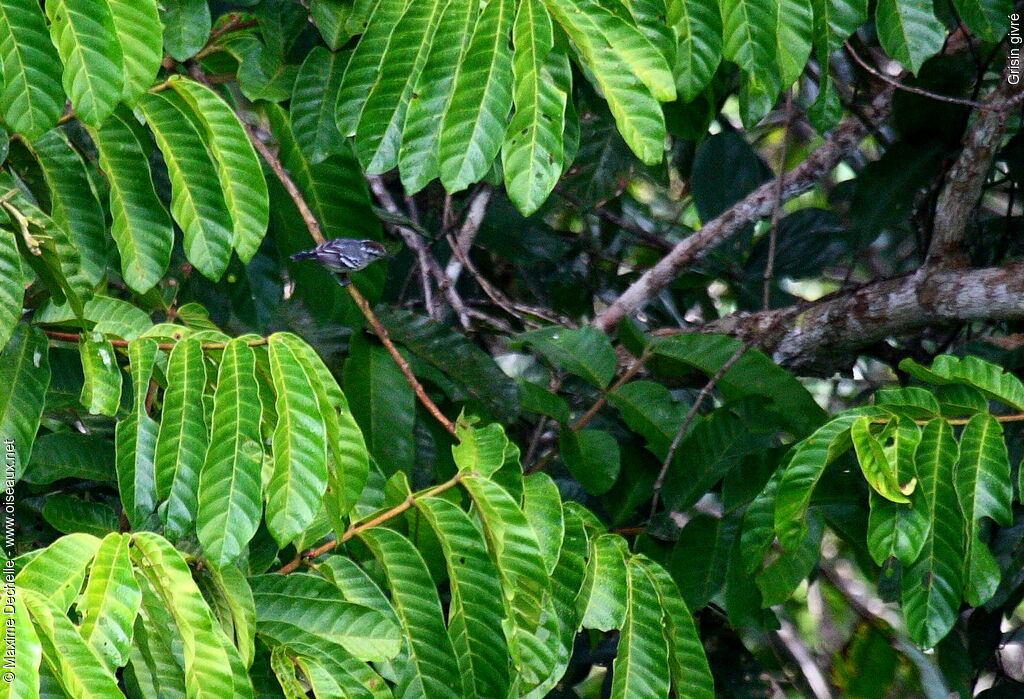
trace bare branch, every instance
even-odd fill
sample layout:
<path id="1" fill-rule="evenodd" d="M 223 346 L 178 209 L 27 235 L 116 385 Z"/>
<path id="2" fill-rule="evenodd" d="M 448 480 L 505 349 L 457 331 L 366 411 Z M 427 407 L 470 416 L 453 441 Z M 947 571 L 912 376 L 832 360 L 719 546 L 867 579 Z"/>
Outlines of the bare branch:
<path id="1" fill-rule="evenodd" d="M 445 272 L 451 283 L 456 284 L 463 268 L 463 261 L 468 255 L 470 249 L 482 224 L 491 195 L 491 190 L 490 186 L 484 186 L 473 196 L 467 208 L 467 213 L 463 225 L 454 237 L 453 256 L 446 267 Z M 451 235 L 448 239 L 451 243 Z"/>
<path id="2" fill-rule="evenodd" d="M 719 244 L 735 235 L 746 225 L 771 214 L 777 203 L 779 186 L 774 180 L 766 183 L 696 232 L 678 243 L 669 254 L 647 271 L 607 308 L 594 319 L 593 324 L 607 333 L 613 330 L 625 316 L 640 309 L 698 259 Z M 784 176 L 781 200 L 786 201 L 811 188 L 829 173 L 848 154 L 857 147 L 869 129 L 859 118 L 848 117 L 802 164 Z M 878 95 L 868 110 L 868 122 L 874 124 L 880 123 L 887 114 L 893 88 L 888 88 Z"/>

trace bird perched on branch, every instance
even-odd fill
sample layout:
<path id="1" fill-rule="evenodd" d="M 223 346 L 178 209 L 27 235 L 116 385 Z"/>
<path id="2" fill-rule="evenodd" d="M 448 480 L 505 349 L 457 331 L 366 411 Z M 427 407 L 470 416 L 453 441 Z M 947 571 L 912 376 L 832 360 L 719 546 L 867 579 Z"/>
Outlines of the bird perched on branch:
<path id="1" fill-rule="evenodd" d="M 363 269 L 378 259 L 390 255 L 385 247 L 377 241 L 340 238 L 323 242 L 314 248 L 291 255 L 291 260 L 314 260 L 333 273 L 341 286 L 346 286 L 351 283 L 348 274 Z"/>

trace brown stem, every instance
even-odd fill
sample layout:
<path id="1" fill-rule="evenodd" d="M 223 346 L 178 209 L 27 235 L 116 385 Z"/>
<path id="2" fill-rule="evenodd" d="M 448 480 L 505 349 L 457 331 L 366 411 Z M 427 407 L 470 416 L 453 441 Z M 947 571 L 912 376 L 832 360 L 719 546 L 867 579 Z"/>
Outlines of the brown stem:
<path id="1" fill-rule="evenodd" d="M 411 495 L 397 505 L 373 517 L 365 522 L 350 525 L 341 536 L 322 545 L 299 553 L 295 558 L 277 571 L 281 574 L 287 574 L 297 569 L 303 562 L 320 556 L 336 548 L 339 544 L 344 543 L 362 532 L 380 525 L 405 512 L 415 505 L 418 499 L 435 495 L 455 487 L 462 479 L 464 475 L 461 471 L 444 483 L 424 491 L 417 495 Z"/>
<path id="2" fill-rule="evenodd" d="M 599 411 L 607 401 L 609 394 L 614 392 L 636 375 L 650 357 L 652 353 L 645 349 L 641 354 L 608 390 L 603 392 L 594 403 L 570 428 L 574 431 L 578 431 L 584 427 Z"/>
<path id="3" fill-rule="evenodd" d="M 43 329 L 44 334 L 53 339 L 62 341 L 73 342 L 79 342 L 81 338 L 81 333 L 74 333 Z M 207 350 L 216 350 L 223 349 L 227 346 L 228 342 L 210 342 L 201 344 L 202 349 Z M 115 347 L 120 347 L 125 348 L 129 346 L 129 341 L 120 339 L 109 339 L 110 344 Z M 268 338 L 260 338 L 245 342 L 249 346 L 261 346 L 268 342 Z M 158 348 L 162 350 L 171 350 L 176 346 L 177 342 L 168 342 L 166 343 L 158 343 Z"/>

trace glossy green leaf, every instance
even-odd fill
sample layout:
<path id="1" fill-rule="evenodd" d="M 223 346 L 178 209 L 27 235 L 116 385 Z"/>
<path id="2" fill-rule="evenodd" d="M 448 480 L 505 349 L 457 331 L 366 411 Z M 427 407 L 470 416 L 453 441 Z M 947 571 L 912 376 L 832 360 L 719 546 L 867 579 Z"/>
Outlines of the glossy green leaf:
<path id="1" fill-rule="evenodd" d="M 166 371 L 167 382 L 155 454 L 157 497 L 168 501 L 164 513 L 166 535 L 173 539 L 183 536 L 193 526 L 198 506 L 197 496 L 200 472 L 207 452 L 209 437 L 203 401 L 203 393 L 206 382 L 206 371 L 201 344 L 197 339 L 187 338 L 178 342 L 170 353 Z"/>
<path id="2" fill-rule="evenodd" d="M 163 30 L 156 0 L 107 0 L 112 14 L 113 24 L 123 57 L 124 84 L 121 99 L 128 104 L 133 104 L 138 97 L 151 87 L 161 66 Z"/>
<path id="3" fill-rule="evenodd" d="M 336 124 L 334 110 L 341 81 L 349 56 L 345 53 L 332 53 L 319 46 L 312 49 L 304 61 L 296 79 L 290 104 L 290 110 L 296 141 L 306 158 L 312 163 L 320 162 L 333 153 L 344 152 L 345 144 Z"/>
<path id="4" fill-rule="evenodd" d="M 560 494 L 557 486 L 547 474 L 539 472 L 524 478 L 524 492 L 523 509 L 528 521 L 534 529 L 549 576 L 553 572 L 558 562 L 564 534 L 564 516 Z"/>
<path id="5" fill-rule="evenodd" d="M 452 99 L 455 78 L 461 59 L 469 44 L 469 38 L 477 16 L 469 3 L 449 2 L 440 17 L 435 35 L 446 39 L 431 42 L 428 56 L 419 77 L 407 110 L 399 155 L 400 175 L 403 186 L 410 193 L 417 193 L 430 181 L 440 176 L 439 151 L 438 145 L 445 113 Z"/>
<path id="6" fill-rule="evenodd" d="M 765 608 L 785 603 L 793 594 L 799 586 L 813 571 L 818 560 L 824 529 L 824 521 L 819 512 L 811 510 L 807 519 L 807 530 L 798 547 L 788 549 L 770 557 L 764 568 L 757 573 L 756 582 L 761 594 L 761 606 Z"/>
<path id="7" fill-rule="evenodd" d="M 19 479 L 32 453 L 32 447 L 44 407 L 45 395 L 50 382 L 50 367 L 48 359 L 48 342 L 46 336 L 37 329 L 25 324 L 20 324 L 15 327 L 10 339 L 0 354 L 0 432 L 8 439 L 13 440 L 17 460 L 15 466 L 15 480 Z"/>
<path id="8" fill-rule="evenodd" d="M 173 232 L 169 215 L 157 196 L 152 183 L 148 160 L 130 126 L 120 114 L 115 114 L 100 127 L 89 131 L 99 151 L 100 165 L 109 185 L 110 208 L 113 219 L 111 232 L 120 253 L 122 274 L 129 287 L 140 293 L 144 293 L 154 286 L 168 266 L 173 240 Z"/>
<path id="9" fill-rule="evenodd" d="M 382 566 L 391 592 L 391 599 L 406 639 L 409 660 L 400 677 L 400 689 L 409 692 L 411 696 L 456 697 L 463 695 L 464 678 L 454 671 L 458 664 L 451 638 L 444 625 L 441 606 L 433 583 L 422 557 L 409 541 L 394 531 L 383 528 L 372 528 L 361 533 L 360 537 Z"/>
<path id="10" fill-rule="evenodd" d="M 879 0 L 875 17 L 879 40 L 888 55 L 905 65 L 912 73 L 917 74 L 925 60 L 936 54 L 943 46 L 946 36 L 945 26 L 936 18 L 931 0 Z"/>
<path id="11" fill-rule="evenodd" d="M 954 5 L 961 20 L 980 38 L 989 42 L 999 42 L 1007 32 L 1010 26 L 1006 19 L 1013 13 L 1013 4 L 1005 0 L 954 0 Z"/>
<path id="12" fill-rule="evenodd" d="M 508 37 L 515 10 L 512 0 L 489 0 L 482 7 L 468 45 L 460 60 L 454 80 L 451 100 L 444 113 L 439 140 L 439 162 L 441 180 L 448 192 L 461 191 L 484 177 L 501 147 L 506 123 L 512 104 L 512 57 Z"/>
<path id="13" fill-rule="evenodd" d="M 1013 497 L 1010 464 L 1001 424 L 990 414 L 976 414 L 965 426 L 960 439 L 960 451 L 955 473 L 955 489 L 966 525 L 965 542 L 965 598 L 971 606 L 981 606 L 994 594 L 1000 577 L 998 564 L 981 536 L 980 518 L 987 517 L 999 525 L 1008 526 L 1013 522 L 1011 507 Z"/>
<path id="14" fill-rule="evenodd" d="M 181 638 L 169 610 L 164 608 L 152 587 L 144 577 L 140 575 L 136 578 L 143 592 L 143 603 L 136 621 L 130 662 L 124 673 L 126 680 L 134 680 L 140 692 L 148 696 L 165 696 L 171 699 L 186 699 L 184 662 L 181 656 Z"/>
<path id="15" fill-rule="evenodd" d="M 552 606 L 558 618 L 558 641 L 560 648 L 556 665 L 550 674 L 552 678 L 560 678 L 568 665 L 583 613 L 576 607 L 576 598 L 583 584 L 586 572 L 586 557 L 588 550 L 588 537 L 583 520 L 576 511 L 566 508 L 564 512 L 564 534 L 560 544 L 559 559 L 550 576 Z M 540 690 L 545 691 L 545 683 L 541 683 Z"/>
<path id="16" fill-rule="evenodd" d="M 867 534 L 868 549 L 876 563 L 882 565 L 889 557 L 895 557 L 906 566 L 917 560 L 931 525 L 925 507 L 925 500 L 919 489 L 915 488 L 915 492 L 910 495 L 908 504 L 900 504 L 885 499 L 873 492 L 870 497 L 870 511 Z M 894 467 L 897 480 L 904 483 L 916 478 L 916 469 L 914 455 L 921 439 L 921 430 L 911 419 L 901 416 L 893 429 L 887 430 L 884 449 L 886 459 Z"/>
<path id="17" fill-rule="evenodd" d="M 81 396 L 81 404 L 92 414 L 115 415 L 120 404 L 122 384 L 122 375 L 113 346 L 107 339 L 88 339 L 83 336 L 79 347 L 84 377 L 84 381 Z"/>
<path id="18" fill-rule="evenodd" d="M 196 82 L 182 79 L 170 81 L 172 87 L 190 108 L 188 115 L 194 120 L 215 163 L 223 197 L 231 218 L 232 244 L 243 262 L 248 263 L 255 254 L 266 232 L 269 218 L 269 201 L 266 181 L 254 148 L 234 111 L 212 90 Z"/>
<path id="19" fill-rule="evenodd" d="M 163 537 L 147 532 L 133 533 L 132 559 L 136 562 L 139 573 L 152 587 L 165 608 L 169 610 L 181 635 L 187 689 L 190 697 L 219 698 L 230 697 L 251 698 L 253 694 L 250 680 L 238 652 L 216 623 L 182 556 Z"/>
<path id="20" fill-rule="evenodd" d="M 567 428 L 561 430 L 559 444 L 562 458 L 572 474 L 589 493 L 596 495 L 605 493 L 612 487 L 619 475 L 621 466 L 619 444 L 613 435 L 602 430 L 586 429 L 575 431 Z"/>
<path id="21" fill-rule="evenodd" d="M 516 339 L 517 346 L 530 346 L 556 366 L 582 377 L 600 388 L 606 387 L 615 374 L 616 362 L 614 350 L 606 335 L 593 327 L 574 329 L 559 327 L 552 327 L 520 334 Z"/>
<path id="22" fill-rule="evenodd" d="M 920 387 L 912 386 L 895 389 L 882 389 L 876 392 L 874 399 L 875 405 L 883 405 L 894 412 L 913 418 L 931 418 L 939 415 L 941 411 L 940 405 L 934 394 L 930 391 Z"/>
<path id="23" fill-rule="evenodd" d="M 56 51 L 48 36 L 46 22 L 40 5 L 34 0 L 3 0 L 0 4 L 0 111 L 6 125 L 14 132 L 23 134 L 30 139 L 35 139 L 53 127 L 64 110 L 65 98 L 61 85 L 62 68 Z"/>
<path id="24" fill-rule="evenodd" d="M 938 355 L 929 369 L 908 358 L 901 361 L 900 368 L 918 379 L 937 385 L 958 384 L 972 386 L 991 398 L 1006 404 L 1017 410 L 1024 410 L 1024 385 L 1018 378 L 1001 367 L 974 356 L 968 356 L 961 358 L 948 355 Z"/>
<path id="25" fill-rule="evenodd" d="M 776 62 L 782 87 L 787 88 L 798 79 L 803 71 L 812 50 L 813 33 L 812 0 L 775 0 L 773 10 L 775 18 L 775 45 Z"/>
<path id="26" fill-rule="evenodd" d="M 338 644 L 354 656 L 365 661 L 385 661 L 395 657 L 400 652 L 401 642 L 398 628 L 384 615 L 369 607 L 345 601 L 339 589 L 323 578 L 301 573 L 286 575 L 270 574 L 250 578 L 256 610 L 257 627 L 261 633 L 286 644 L 299 633 L 310 633 Z"/>
<path id="27" fill-rule="evenodd" d="M 958 617 L 963 581 L 964 541 L 965 525 L 954 487 L 957 447 L 952 428 L 945 420 L 937 419 L 928 423 L 922 430 L 922 438 L 915 455 L 919 486 L 925 501 L 925 511 L 932 524 L 918 560 L 902 573 L 902 605 L 911 639 L 925 647 L 932 647 L 950 631 Z"/>
<path id="28" fill-rule="evenodd" d="M 327 435 L 324 417 L 320 411 L 312 384 L 318 378 L 304 367 L 292 345 L 298 338 L 286 343 L 279 334 L 268 339 L 270 365 L 276 398 L 277 423 L 273 435 L 273 471 L 267 487 L 266 517 L 269 530 L 282 547 L 304 531 L 315 517 L 327 485 Z"/>
<path id="29" fill-rule="evenodd" d="M 62 614 L 69 610 L 73 601 L 78 597 L 88 567 L 100 546 L 100 539 L 89 534 L 72 534 L 60 538 L 42 550 L 30 561 L 19 570 L 15 581 L 19 588 L 32 590 L 48 598 Z"/>
<path id="30" fill-rule="evenodd" d="M 910 504 L 908 496 L 917 484 L 913 479 L 904 485 L 898 481 L 895 467 L 890 463 L 879 441 L 871 431 L 872 418 L 860 417 L 851 424 L 850 435 L 863 475 L 875 492 L 892 502 Z"/>
<path id="31" fill-rule="evenodd" d="M 0 350 L 4 347 L 13 334 L 21 315 L 25 290 L 20 259 L 14 233 L 5 229 L 0 229 Z"/>
<path id="32" fill-rule="evenodd" d="M 667 22 L 673 30 L 676 38 L 675 61 L 673 65 L 673 73 L 679 98 L 686 103 L 699 96 L 710 81 L 722 58 L 722 21 L 717 2 L 709 0 L 669 0 Z"/>
<path id="33" fill-rule="evenodd" d="M 776 59 L 776 15 L 775 4 L 770 0 L 722 0 L 721 7 L 724 40 L 723 49 L 723 56 L 740 66 L 747 74 L 758 75 L 771 71 Z"/>
<path id="34" fill-rule="evenodd" d="M 93 333 L 98 333 L 126 340 L 134 340 L 152 328 L 153 324 L 146 312 L 128 301 L 96 294 L 85 304 L 81 317 L 87 321 L 91 321 Z M 37 312 L 33 319 L 40 323 L 46 323 L 80 325 L 78 317 L 69 304 L 56 305 L 51 301 Z"/>
<path id="35" fill-rule="evenodd" d="M 138 106 L 154 135 L 168 170 L 171 186 L 171 214 L 183 232 L 185 253 L 191 263 L 208 278 L 215 281 L 221 277 L 230 259 L 232 239 L 232 223 L 212 158 L 200 134 L 186 114 L 188 106 L 172 92 L 165 91 L 144 96 Z"/>
<path id="36" fill-rule="evenodd" d="M 415 413 L 415 396 L 405 378 L 385 349 L 360 335 L 355 335 L 350 345 L 350 352 L 344 368 L 344 388 L 354 415 L 363 431 L 370 453 L 387 474 L 410 468 L 414 458 L 412 436 Z"/>
<path id="37" fill-rule="evenodd" d="M 141 604 L 142 595 L 134 576 L 129 555 L 130 536 L 125 534 L 111 533 L 104 538 L 96 554 L 83 595 L 76 606 L 81 619 L 79 630 L 82 636 L 104 662 L 107 669 L 112 672 L 127 663 L 135 620 Z"/>
<path id="38" fill-rule="evenodd" d="M 959 417 L 970 416 L 977 413 L 988 412 L 989 408 L 988 400 L 979 390 L 971 386 L 955 384 L 947 384 L 934 387 L 934 395 L 940 407 L 940 414 L 945 417 Z"/>
<path id="39" fill-rule="evenodd" d="M 624 539 L 614 534 L 603 534 L 591 540 L 585 577 L 576 599 L 577 608 L 581 615 L 581 625 L 586 628 L 608 631 L 622 628 L 627 612 L 627 578 L 626 559 L 629 551 Z"/>
<path id="40" fill-rule="evenodd" d="M 155 512 L 157 503 L 156 486 L 155 451 L 159 427 L 155 420 L 144 414 L 136 414 L 118 422 L 115 431 L 116 466 L 121 500 L 127 517 L 132 526 L 140 529 L 149 517 Z"/>
<path id="41" fill-rule="evenodd" d="M 512 34 L 515 50 L 513 58 L 514 100 L 515 112 L 506 132 L 501 152 L 506 191 L 524 216 L 536 211 L 552 191 L 563 170 L 563 153 L 562 138 L 569 85 L 560 85 L 547 67 L 548 61 L 566 61 L 564 54 L 552 52 L 554 41 L 552 20 L 541 0 L 524 0 L 519 3 Z"/>
<path id="42" fill-rule="evenodd" d="M 256 531 L 261 516 L 261 472 L 263 456 L 260 433 L 260 403 L 255 373 L 254 351 L 240 338 L 231 341 L 224 350 L 218 374 L 212 414 L 210 446 L 200 477 L 198 495 L 197 533 L 207 558 L 213 565 L 221 567 L 229 564 L 239 557 Z"/>
<path id="43" fill-rule="evenodd" d="M 410 0 L 391 33 L 388 49 L 384 54 L 377 77 L 366 98 L 356 128 L 356 152 L 363 167 L 369 174 L 381 174 L 397 166 L 402 129 L 418 77 L 426 61 L 438 22 L 447 3 L 440 0 Z"/>
<path id="44" fill-rule="evenodd" d="M 211 31 L 212 23 L 209 4 L 203 0 L 161 0 L 160 18 L 163 24 L 163 47 L 171 57 L 180 62 L 186 60 L 196 54 L 206 43 Z"/>
<path id="45" fill-rule="evenodd" d="M 242 571 L 236 567 L 229 566 L 219 570 L 209 568 L 209 584 L 205 588 L 215 600 L 214 611 L 226 636 L 231 640 L 238 649 L 243 665 L 247 667 L 251 666 L 255 651 L 254 636 L 256 629 L 256 613 L 252 590 L 249 582 Z"/>
<path id="46" fill-rule="evenodd" d="M 64 534 L 84 533 L 102 537 L 109 533 L 119 531 L 119 518 L 112 507 L 103 503 L 84 500 L 74 496 L 61 494 L 53 494 L 48 496 L 42 510 L 42 516 L 50 526 Z"/>
<path id="47" fill-rule="evenodd" d="M 27 606 L 21 602 L 13 605 L 12 612 L 9 616 L 12 632 L 7 643 L 12 643 L 16 651 L 12 660 L 8 664 L 12 677 L 0 686 L 0 697 L 7 699 L 36 699 L 40 696 L 39 677 L 43 649 L 28 612 Z"/>
<path id="48" fill-rule="evenodd" d="M 617 698 L 638 697 L 669 697 L 669 652 L 667 640 L 663 634 L 652 634 L 651 630 L 660 626 L 664 620 L 657 589 L 654 582 L 648 575 L 642 563 L 632 559 L 626 563 L 627 580 L 625 604 L 626 612 L 612 669 L 611 696 Z"/>
<path id="49" fill-rule="evenodd" d="M 115 677 L 104 665 L 102 660 L 86 642 L 64 613 L 42 594 L 32 590 L 22 590 L 22 598 L 34 625 L 42 650 L 43 661 L 69 696 L 88 698 L 121 696 Z"/>
<path id="50" fill-rule="evenodd" d="M 382 64 L 389 49 L 389 44 L 393 31 L 401 16 L 407 3 L 403 0 L 384 0 L 375 4 L 366 28 L 354 50 L 346 68 L 338 95 L 335 116 L 338 127 L 343 136 L 354 136 L 365 101 L 377 78 Z"/>
<path id="51" fill-rule="evenodd" d="M 659 101 L 675 100 L 675 81 L 665 58 L 638 29 L 612 10 L 592 0 L 573 2 L 566 0 L 547 0 L 546 4 L 552 16 L 563 28 L 575 44 L 607 101 L 622 136 L 633 152 L 646 164 L 655 164 L 662 160 L 664 148 L 665 124 Z"/>
<path id="52" fill-rule="evenodd" d="M 675 582 L 665 569 L 645 557 L 637 557 L 630 563 L 640 566 L 655 586 L 663 616 L 662 626 L 669 650 L 668 664 L 673 684 L 679 697 L 689 699 L 711 699 L 714 695 L 714 684 L 703 646 L 692 615 L 685 605 Z"/>
<path id="53" fill-rule="evenodd" d="M 474 427 L 461 420 L 456 424 L 458 443 L 452 447 L 452 454 L 456 464 L 460 470 L 484 476 L 491 476 L 503 466 L 509 442 L 501 425 L 496 423 L 481 427 Z"/>
<path id="54" fill-rule="evenodd" d="M 519 624 L 529 631 L 533 631 L 539 623 L 544 596 L 548 589 L 546 569 L 536 535 L 519 506 L 506 490 L 492 481 L 481 477 L 468 476 L 461 481 L 469 493 L 478 512 L 489 548 L 501 575 L 505 599 Z"/>
<path id="55" fill-rule="evenodd" d="M 452 596 L 448 618 L 448 629 L 466 685 L 475 696 L 506 696 L 509 685 L 508 650 L 502 628 L 504 614 L 498 571 L 489 556 L 481 534 L 467 515 L 455 505 L 436 497 L 417 498 L 416 506 L 433 530 L 441 545 L 447 567 Z"/>
<path id="56" fill-rule="evenodd" d="M 71 100 L 78 118 L 92 126 L 100 126 L 113 111 L 124 91 L 125 77 L 123 67 L 124 58 L 116 31 L 110 4 L 106 2 L 90 2 L 86 0 L 57 0 L 46 4 L 46 10 L 50 23 L 50 36 L 65 67 L 62 78 L 64 90 Z"/>

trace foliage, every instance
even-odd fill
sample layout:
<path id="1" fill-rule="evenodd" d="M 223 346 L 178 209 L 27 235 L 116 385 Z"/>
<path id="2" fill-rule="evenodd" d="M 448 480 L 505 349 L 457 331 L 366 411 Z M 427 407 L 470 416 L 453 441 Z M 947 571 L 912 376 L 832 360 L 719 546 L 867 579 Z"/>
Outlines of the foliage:
<path id="1" fill-rule="evenodd" d="M 992 288 L 955 287 L 958 298 L 982 305 L 1012 296 L 1020 273 L 1021 123 L 995 74 L 1004 65 L 1007 3 L 831 0 L 249 0 L 231 3 L 196 0 L 0 0 L 0 422 L 16 524 L 4 547 L 14 579 L 14 682 L 0 684 L 7 696 L 562 697 L 760 696 L 802 692 L 808 657 L 843 696 L 968 695 L 984 681 L 1010 693 L 1024 675 L 1003 663 L 1002 647 L 1018 643 L 1024 581 L 1019 424 L 1024 405 L 1019 307 L 963 312 L 922 286 L 907 301 L 890 285 L 988 265 Z M 795 375 L 786 352 L 816 306 L 849 296 L 865 339 L 822 335 L 818 368 L 856 370 L 856 380 Z M 338 236 L 383 241 L 393 256 L 353 275 L 351 288 L 292 253 Z M 942 203 L 976 188 L 960 250 L 950 267 L 929 268 Z M 647 284 L 647 305 L 610 332 L 593 316 Z M 982 167 L 949 167 L 988 121 L 997 122 Z M 878 284 L 901 305 L 882 319 L 863 290 Z M 845 159 L 816 174 L 826 151 L 845 148 Z M 660 267 L 684 257 L 661 287 L 650 286 Z M 749 215 L 749 201 L 772 189 L 774 202 Z M 906 91 L 888 97 L 894 64 Z M 733 226 L 728 235 L 699 248 L 704 235 Z M 857 67 L 887 60 L 882 73 Z"/>

